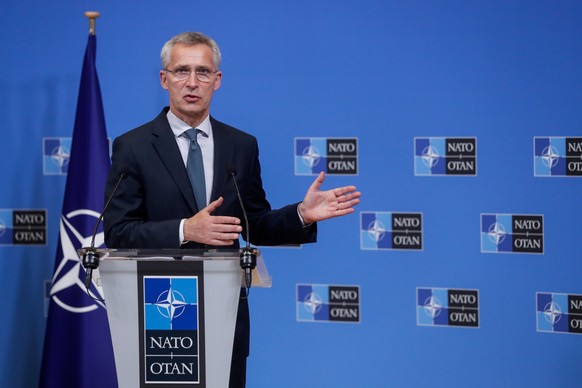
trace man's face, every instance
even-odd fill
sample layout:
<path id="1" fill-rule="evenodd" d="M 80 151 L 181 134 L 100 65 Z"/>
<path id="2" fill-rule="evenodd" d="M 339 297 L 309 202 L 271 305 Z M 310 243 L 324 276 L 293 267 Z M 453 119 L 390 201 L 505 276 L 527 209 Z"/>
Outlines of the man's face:
<path id="1" fill-rule="evenodd" d="M 163 70 L 160 71 L 160 80 L 162 87 L 169 91 L 170 109 L 178 118 L 194 127 L 204 120 L 209 113 L 210 104 L 213 92 L 220 87 L 222 73 L 216 69 L 213 60 L 212 50 L 207 45 L 201 44 L 193 46 L 187 46 L 183 44 L 176 43 L 170 53 L 169 62 L 166 68 L 174 73 L 167 72 Z M 209 72 L 210 78 L 208 82 L 202 82 L 195 76 L 195 70 L 204 71 L 204 69 Z M 175 74 L 176 70 L 186 71 L 191 70 L 191 75 L 182 80 Z"/>

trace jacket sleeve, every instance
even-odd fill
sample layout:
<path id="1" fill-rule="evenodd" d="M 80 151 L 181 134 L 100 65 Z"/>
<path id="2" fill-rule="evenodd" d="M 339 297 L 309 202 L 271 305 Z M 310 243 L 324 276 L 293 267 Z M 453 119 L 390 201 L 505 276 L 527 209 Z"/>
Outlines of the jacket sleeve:
<path id="1" fill-rule="evenodd" d="M 317 235 L 317 226 L 316 222 L 305 228 L 300 219 L 297 210 L 298 202 L 278 209 L 272 209 L 266 197 L 261 178 L 261 169 L 259 159 L 258 144 L 254 141 L 251 157 L 246 170 L 247 178 L 242 180 L 247 182 L 244 196 L 245 204 L 249 219 L 250 229 L 250 239 L 252 244 L 268 246 L 272 245 L 301 244 L 315 242 Z"/>

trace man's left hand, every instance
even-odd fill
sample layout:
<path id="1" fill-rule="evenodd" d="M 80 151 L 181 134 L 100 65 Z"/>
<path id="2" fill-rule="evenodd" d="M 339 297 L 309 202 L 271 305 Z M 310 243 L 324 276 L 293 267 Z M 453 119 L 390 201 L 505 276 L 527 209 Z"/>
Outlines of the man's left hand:
<path id="1" fill-rule="evenodd" d="M 319 175 L 315 180 L 308 190 L 303 201 L 299 206 L 299 211 L 306 225 L 331 218 L 346 215 L 354 212 L 354 206 L 360 203 L 360 199 L 361 193 L 357 191 L 355 186 L 346 186 L 326 191 L 319 190 L 325 179 L 325 173 L 321 171 Z"/>

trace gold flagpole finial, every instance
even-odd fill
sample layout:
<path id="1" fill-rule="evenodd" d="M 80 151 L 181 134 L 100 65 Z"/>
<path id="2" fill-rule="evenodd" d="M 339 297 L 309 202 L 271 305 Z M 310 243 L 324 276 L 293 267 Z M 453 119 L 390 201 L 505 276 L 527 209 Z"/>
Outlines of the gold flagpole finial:
<path id="1" fill-rule="evenodd" d="M 91 35 L 95 35 L 96 30 L 95 29 L 95 19 L 99 17 L 100 16 L 100 12 L 92 11 L 88 11 L 83 14 L 88 18 L 89 18 L 89 34 Z"/>

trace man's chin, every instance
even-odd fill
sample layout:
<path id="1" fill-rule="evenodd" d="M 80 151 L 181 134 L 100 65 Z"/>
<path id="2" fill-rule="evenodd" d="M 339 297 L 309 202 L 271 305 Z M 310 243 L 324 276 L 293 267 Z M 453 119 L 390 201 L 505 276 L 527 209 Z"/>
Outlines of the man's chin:
<path id="1" fill-rule="evenodd" d="M 188 122 L 201 120 L 205 118 L 208 114 L 208 112 L 202 109 L 195 107 L 188 107 L 185 109 L 181 107 L 183 109 L 177 110 L 172 110 L 175 115 L 184 122 Z"/>

